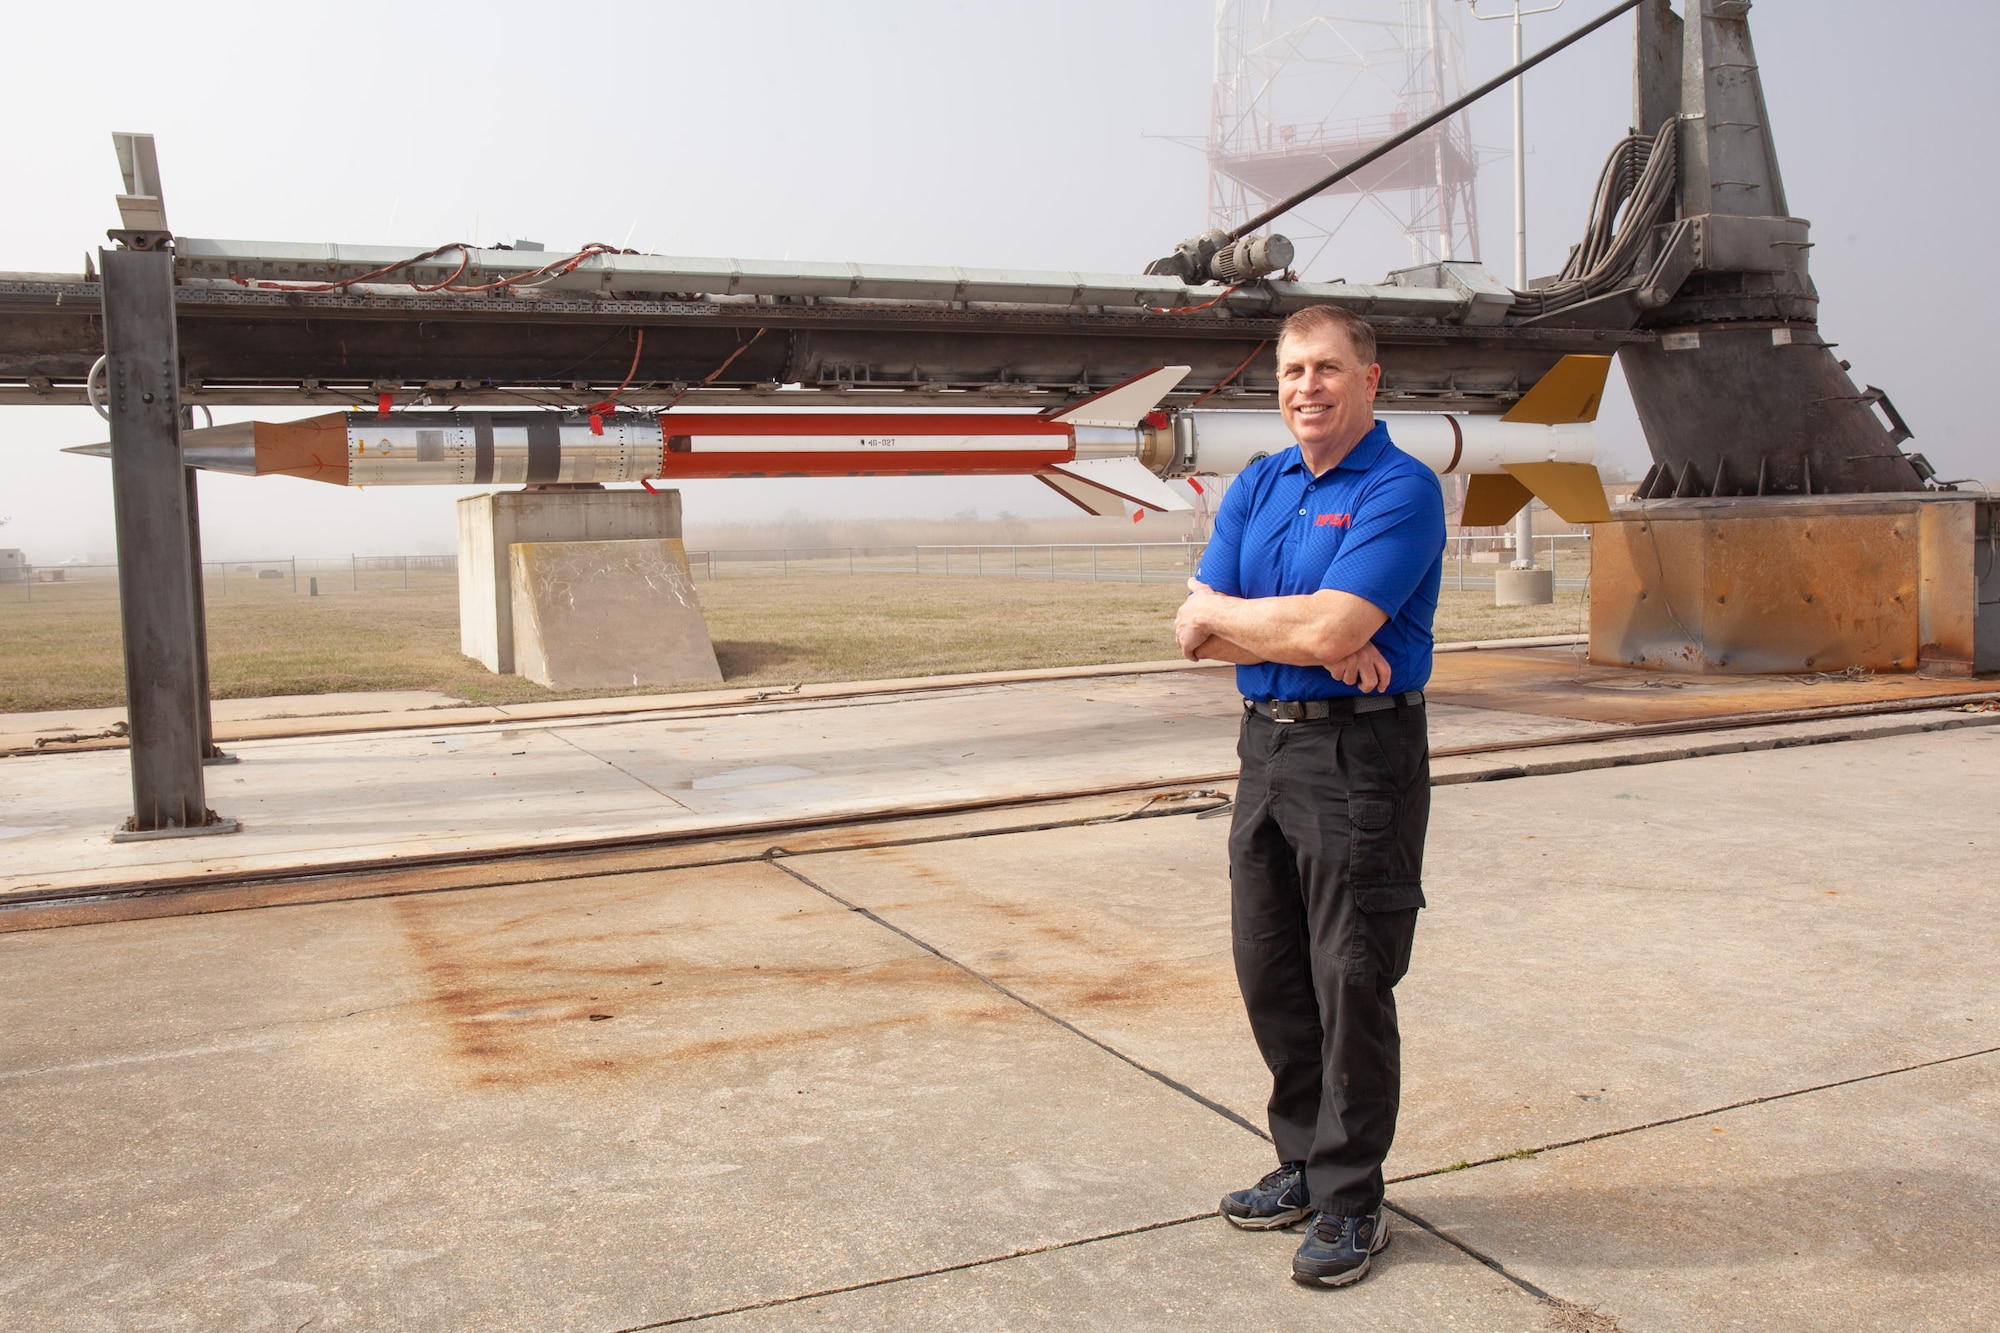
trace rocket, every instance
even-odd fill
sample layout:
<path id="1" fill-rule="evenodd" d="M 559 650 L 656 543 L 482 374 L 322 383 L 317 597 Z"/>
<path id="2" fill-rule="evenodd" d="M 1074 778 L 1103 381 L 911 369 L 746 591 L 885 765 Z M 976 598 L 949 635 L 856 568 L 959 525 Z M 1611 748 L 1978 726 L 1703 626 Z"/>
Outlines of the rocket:
<path id="1" fill-rule="evenodd" d="M 1193 508 L 1167 481 L 1197 475 L 1232 475 L 1293 443 L 1279 415 L 1271 410 L 1162 410 L 1160 405 L 1187 374 L 1188 367 L 1160 367 L 1049 413 L 764 411 L 643 413 L 600 408 L 594 412 L 344 411 L 285 423 L 245 422 L 183 431 L 187 465 L 243 475 L 286 475 L 341 485 L 580 485 L 716 478 L 950 475 L 1033 475 L 1091 514 L 1123 516 L 1127 502 L 1159 513 Z M 1594 464 L 1594 416 L 1610 358 L 1571 355 L 1545 376 L 1504 416 L 1407 412 L 1384 414 L 1393 441 L 1441 475 L 1470 475 L 1466 524 L 1502 523 L 1535 494 L 1572 522 L 1609 518 Z M 108 443 L 67 450 L 108 458 Z"/>

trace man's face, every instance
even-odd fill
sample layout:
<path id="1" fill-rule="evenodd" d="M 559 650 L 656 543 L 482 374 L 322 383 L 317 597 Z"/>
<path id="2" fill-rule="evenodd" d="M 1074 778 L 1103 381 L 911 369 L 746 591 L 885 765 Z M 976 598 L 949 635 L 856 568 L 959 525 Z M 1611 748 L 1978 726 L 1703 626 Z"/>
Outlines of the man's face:
<path id="1" fill-rule="evenodd" d="M 1337 327 L 1281 340 L 1277 352 L 1281 416 L 1309 459 L 1338 461 L 1373 428 L 1373 405 L 1380 378 L 1379 364 L 1362 364 L 1345 332 Z"/>

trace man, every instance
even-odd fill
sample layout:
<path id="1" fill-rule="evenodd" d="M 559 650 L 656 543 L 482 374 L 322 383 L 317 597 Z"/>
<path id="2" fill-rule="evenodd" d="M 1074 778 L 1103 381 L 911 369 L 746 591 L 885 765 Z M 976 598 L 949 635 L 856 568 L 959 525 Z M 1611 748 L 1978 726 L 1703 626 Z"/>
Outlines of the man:
<path id="1" fill-rule="evenodd" d="M 1421 892 L 1421 860 L 1429 807 L 1427 727 L 1421 690 L 1428 680 L 1445 532 L 1441 487 L 1433 471 L 1396 448 L 1372 410 L 1380 375 L 1370 326 L 1342 309 L 1320 305 L 1288 318 L 1277 346 L 1280 411 L 1298 445 L 1251 464 L 1228 491 L 1175 632 L 1186 657 L 1234 662 L 1245 707 L 1230 848 L 1234 957 L 1253 1033 L 1274 1081 L 1267 1114 L 1280 1168 L 1222 1201 L 1223 1216 L 1240 1228 L 1275 1229 L 1312 1217 L 1292 1267 L 1296 1281 L 1338 1287 L 1360 1280 L 1387 1239 L 1381 1166 L 1393 1139 L 1399 1098 L 1400 1042 L 1392 989 L 1408 968 Z"/>

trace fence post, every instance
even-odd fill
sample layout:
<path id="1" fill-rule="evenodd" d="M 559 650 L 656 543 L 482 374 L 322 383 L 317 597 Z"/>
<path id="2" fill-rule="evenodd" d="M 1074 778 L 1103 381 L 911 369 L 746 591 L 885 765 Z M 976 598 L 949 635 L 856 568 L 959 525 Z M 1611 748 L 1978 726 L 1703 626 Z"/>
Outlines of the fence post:
<path id="1" fill-rule="evenodd" d="M 1013 576 L 1019 578 L 1018 542 L 1010 545 L 1012 572 Z"/>
<path id="2" fill-rule="evenodd" d="M 291 573 L 292 592 L 296 595 L 298 591 L 298 581 L 296 565 L 297 563 L 296 556 L 289 558 Z"/>
<path id="3" fill-rule="evenodd" d="M 1138 580 L 1142 585 L 1145 581 L 1144 552 L 1146 546 L 1145 542 L 1138 544 Z"/>
<path id="4" fill-rule="evenodd" d="M 403 588 L 407 591 L 409 584 L 409 557 L 406 555 L 402 558 Z"/>
<path id="5" fill-rule="evenodd" d="M 1098 548 L 1094 543 L 1091 548 L 1092 564 L 1092 574 L 1094 583 L 1099 581 L 1098 558 Z"/>
<path id="6" fill-rule="evenodd" d="M 851 545 L 848 549 L 848 572 L 850 576 L 854 574 L 855 570 L 854 555 L 854 549 Z"/>
<path id="7" fill-rule="evenodd" d="M 350 556 L 351 572 L 351 591 L 358 592 L 358 556 L 352 552 Z"/>

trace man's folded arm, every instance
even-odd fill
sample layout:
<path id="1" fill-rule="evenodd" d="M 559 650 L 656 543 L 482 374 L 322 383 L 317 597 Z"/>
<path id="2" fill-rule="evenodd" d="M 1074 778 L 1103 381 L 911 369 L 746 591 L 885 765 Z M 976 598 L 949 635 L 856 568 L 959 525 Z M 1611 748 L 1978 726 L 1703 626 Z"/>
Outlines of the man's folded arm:
<path id="1" fill-rule="evenodd" d="M 1194 593 L 1183 608 L 1184 622 L 1252 656 L 1251 661 L 1331 667 L 1363 649 L 1388 619 L 1387 614 L 1367 599 L 1338 590 L 1325 589 L 1311 594 L 1249 599 L 1233 598 L 1203 591 Z"/>
<path id="2" fill-rule="evenodd" d="M 1218 636 L 1210 635 L 1189 654 L 1191 660 L 1208 660 L 1225 662 L 1240 665 L 1260 665 L 1266 660 L 1239 645 Z"/>

